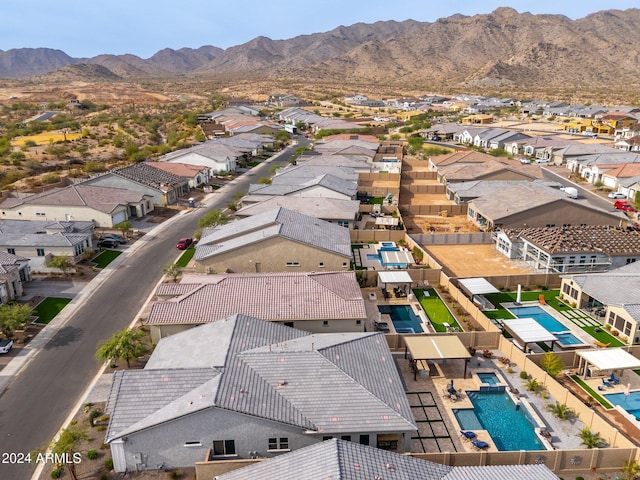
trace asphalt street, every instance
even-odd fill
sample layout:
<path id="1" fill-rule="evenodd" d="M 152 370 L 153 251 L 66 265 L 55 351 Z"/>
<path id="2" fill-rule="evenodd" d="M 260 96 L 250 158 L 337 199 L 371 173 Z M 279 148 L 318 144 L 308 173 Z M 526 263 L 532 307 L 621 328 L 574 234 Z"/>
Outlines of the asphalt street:
<path id="1" fill-rule="evenodd" d="M 0 479 L 22 480 L 30 478 L 36 467 L 33 463 L 15 463 L 16 458 L 5 454 L 24 454 L 47 445 L 54 436 L 81 397 L 87 386 L 102 366 L 94 357 L 97 344 L 130 324 L 162 276 L 162 266 L 178 257 L 175 245 L 177 238 L 191 236 L 197 225 L 197 220 L 210 208 L 225 208 L 237 191 L 246 193 L 249 183 L 256 183 L 258 178 L 269 175 L 271 165 L 286 164 L 298 145 L 293 145 L 274 158 L 256 167 L 209 196 L 204 207 L 170 220 L 157 229 L 139 239 L 145 243 L 132 254 L 126 256 L 100 286 L 93 291 L 68 320 L 12 380 L 0 397 Z"/>

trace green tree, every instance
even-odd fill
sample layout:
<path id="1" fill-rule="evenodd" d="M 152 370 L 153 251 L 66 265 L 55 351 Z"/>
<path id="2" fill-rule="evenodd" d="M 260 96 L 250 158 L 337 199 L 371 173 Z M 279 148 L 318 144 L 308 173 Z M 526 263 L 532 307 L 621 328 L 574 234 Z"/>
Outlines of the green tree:
<path id="1" fill-rule="evenodd" d="M 15 331 L 16 330 L 24 326 L 33 313 L 33 310 L 30 306 L 22 304 L 9 304 L 0 306 L 0 329 L 7 339 L 12 339 Z"/>
<path id="2" fill-rule="evenodd" d="M 213 209 L 208 212 L 201 218 L 198 221 L 198 227 L 202 229 L 202 228 L 213 227 L 220 225 L 228 223 L 229 219 L 228 215 L 221 211 L 217 209 Z"/>
<path id="3" fill-rule="evenodd" d="M 565 404 L 561 404 L 556 401 L 555 404 L 548 404 L 548 408 L 551 413 L 560 419 L 564 420 L 574 415 L 575 412 Z"/>
<path id="4" fill-rule="evenodd" d="M 78 443 L 89 438 L 87 434 L 79 429 L 75 426 L 71 426 L 62 430 L 58 438 L 51 444 L 50 451 L 55 454 L 62 455 L 66 455 L 70 460 L 74 459 L 74 455 L 78 455 Z M 72 479 L 76 480 L 77 476 L 75 468 L 75 463 L 72 461 L 65 462 L 65 464 Z"/>
<path id="5" fill-rule="evenodd" d="M 145 334 L 142 330 L 127 328 L 116 333 L 99 345 L 95 355 L 97 359 L 103 361 L 115 361 L 123 358 L 127 362 L 127 367 L 130 367 L 130 359 L 139 357 L 147 352 L 147 344 L 145 338 Z"/>
<path id="6" fill-rule="evenodd" d="M 581 445 L 585 445 L 586 449 L 599 448 L 605 445 L 604 441 L 598 432 L 592 432 L 589 427 L 585 426 L 578 435 L 581 440 Z"/>
<path id="7" fill-rule="evenodd" d="M 127 237 L 126 236 L 129 231 L 132 230 L 133 226 L 131 222 L 127 221 L 124 221 L 114 225 L 113 228 L 114 228 L 121 231 L 123 236 Z"/>
<path id="8" fill-rule="evenodd" d="M 564 365 L 561 359 L 553 352 L 546 352 L 543 357 L 540 364 L 541 368 L 554 378 L 564 369 Z"/>
<path id="9" fill-rule="evenodd" d="M 49 146 L 45 151 L 46 153 L 51 155 L 55 157 L 59 160 L 63 159 L 69 154 L 70 148 L 66 146 L 62 145 L 54 145 Z"/>
<path id="10" fill-rule="evenodd" d="M 636 460 L 630 461 L 625 461 L 621 470 L 624 480 L 633 480 L 640 472 L 640 464 Z"/>
<path id="11" fill-rule="evenodd" d="M 173 280 L 174 283 L 177 283 L 177 279 L 179 278 L 182 273 L 182 269 L 177 265 L 171 262 L 169 262 L 164 266 L 162 270 L 163 274 L 169 277 Z"/>
<path id="12" fill-rule="evenodd" d="M 66 276 L 68 272 L 72 267 L 72 265 L 68 257 L 64 256 L 53 256 L 47 263 L 48 267 L 60 270 L 62 274 Z"/>

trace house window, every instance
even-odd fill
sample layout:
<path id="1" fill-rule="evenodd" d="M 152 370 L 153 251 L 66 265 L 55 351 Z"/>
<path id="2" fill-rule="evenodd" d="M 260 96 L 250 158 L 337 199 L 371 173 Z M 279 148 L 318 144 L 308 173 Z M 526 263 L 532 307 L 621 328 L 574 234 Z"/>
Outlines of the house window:
<path id="1" fill-rule="evenodd" d="M 213 442 L 213 456 L 221 456 L 236 455 L 235 444 L 235 440 L 217 440 Z"/>
<path id="2" fill-rule="evenodd" d="M 356 320 L 356 325 L 361 325 L 362 321 L 360 320 Z"/>
<path id="3" fill-rule="evenodd" d="M 325 320 L 323 322 L 323 326 L 328 327 L 329 325 L 329 321 Z"/>
<path id="4" fill-rule="evenodd" d="M 286 266 L 289 267 L 299 267 L 300 265 L 300 263 L 298 262 L 286 262 Z"/>
<path id="5" fill-rule="evenodd" d="M 44 249 L 40 248 L 38 248 L 36 249 L 37 253 L 37 256 L 41 256 L 39 257 L 45 256 L 45 252 Z"/>
<path id="6" fill-rule="evenodd" d="M 202 447 L 202 445 L 200 441 L 187 441 L 186 443 L 185 441 L 184 447 Z"/>
<path id="7" fill-rule="evenodd" d="M 627 258 L 626 260 L 626 264 L 636 263 L 636 259 L 634 258 Z"/>
<path id="8" fill-rule="evenodd" d="M 370 444 L 370 440 L 369 435 L 360 435 L 359 442 L 362 445 L 368 445 Z"/>
<path id="9" fill-rule="evenodd" d="M 45 216 L 46 214 L 42 212 L 36 212 L 36 214 L 34 215 L 39 216 Z"/>
<path id="10" fill-rule="evenodd" d="M 319 268 L 324 268 L 325 264 L 324 266 L 324 262 L 320 262 L 319 264 Z"/>
<path id="11" fill-rule="evenodd" d="M 343 268 L 348 268 L 348 264 L 347 262 L 343 262 L 342 267 Z"/>
<path id="12" fill-rule="evenodd" d="M 351 441 L 351 436 L 349 435 L 343 435 L 342 437 L 341 435 L 341 440 L 347 441 Z"/>
<path id="13" fill-rule="evenodd" d="M 294 326 L 294 322 L 284 322 L 284 326 L 285 326 L 293 328 Z"/>
<path id="14" fill-rule="evenodd" d="M 10 254 L 15 254 L 15 249 L 13 248 L 7 248 L 7 252 Z"/>
<path id="15" fill-rule="evenodd" d="M 330 436 L 323 436 L 322 441 L 327 441 L 332 439 L 334 437 Z"/>
<path id="16" fill-rule="evenodd" d="M 281 437 L 277 438 L 275 437 L 273 438 L 269 438 L 268 445 L 268 450 L 287 450 L 289 449 L 289 445 L 288 438 L 286 437 Z"/>

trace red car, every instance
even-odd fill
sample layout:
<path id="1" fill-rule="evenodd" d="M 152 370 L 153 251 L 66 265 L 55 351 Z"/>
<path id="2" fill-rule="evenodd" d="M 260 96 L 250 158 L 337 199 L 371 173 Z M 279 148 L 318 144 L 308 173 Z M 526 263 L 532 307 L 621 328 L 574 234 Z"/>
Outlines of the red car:
<path id="1" fill-rule="evenodd" d="M 183 250 L 187 249 L 193 242 L 194 241 L 190 238 L 181 238 L 178 242 L 176 246 L 178 249 Z"/>
<path id="2" fill-rule="evenodd" d="M 635 211 L 635 208 L 626 201 L 617 200 L 614 204 L 614 208 L 624 211 Z"/>

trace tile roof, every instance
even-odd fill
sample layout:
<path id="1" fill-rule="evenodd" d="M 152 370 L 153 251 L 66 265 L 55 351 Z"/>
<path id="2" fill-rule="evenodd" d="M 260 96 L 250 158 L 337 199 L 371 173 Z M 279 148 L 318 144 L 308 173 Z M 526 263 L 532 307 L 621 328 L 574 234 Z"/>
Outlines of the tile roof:
<path id="1" fill-rule="evenodd" d="M 636 231 L 630 231 L 617 227 L 606 225 L 590 225 L 585 226 L 548 227 L 540 228 L 529 228 L 514 230 L 504 230 L 509 236 L 518 235 L 523 239 L 535 245 L 550 254 L 569 253 L 599 253 L 611 256 L 622 255 L 640 255 L 640 233 Z"/>
<path id="2" fill-rule="evenodd" d="M 169 172 L 155 168 L 144 162 L 140 162 L 121 168 L 112 171 L 106 174 L 110 173 L 133 181 L 156 189 L 165 190 L 167 186 L 175 187 L 184 183 L 184 178 Z"/>
<path id="3" fill-rule="evenodd" d="M 247 478 L 258 478 L 264 480 L 299 480 L 303 476 L 305 480 L 325 480 L 329 479 L 352 480 L 373 480 L 377 479 L 392 480 L 512 480 L 516 479 L 539 480 L 558 480 L 557 476 L 543 464 L 498 466 L 500 465 L 454 467 L 435 463 L 415 457 L 379 449 L 349 441 L 334 438 L 329 440 L 306 447 L 216 476 L 220 480 L 243 480 Z"/>
<path id="4" fill-rule="evenodd" d="M 52 189 L 42 193 L 24 197 L 9 197 L 0 204 L 4 208 L 10 208 L 24 204 L 50 206 L 86 206 L 105 213 L 112 213 L 117 207 L 131 203 L 136 203 L 151 196 L 125 189 L 78 184 L 58 189 Z"/>
<path id="5" fill-rule="evenodd" d="M 193 178 L 207 168 L 205 167 L 196 165 L 186 164 L 175 162 L 146 162 L 149 166 L 171 173 L 180 177 L 189 178 Z"/>
<path id="6" fill-rule="evenodd" d="M 347 200 L 318 197 L 304 197 L 277 196 L 267 198 L 263 201 L 245 206 L 234 213 L 238 217 L 251 216 L 271 209 L 281 207 L 303 214 L 326 220 L 353 220 L 357 215 L 360 206 L 360 202 L 356 200 Z"/>
<path id="7" fill-rule="evenodd" d="M 155 293 L 160 297 L 173 297 L 169 300 L 153 302 L 146 323 L 152 325 L 206 323 L 222 319 L 234 313 L 240 313 L 265 320 L 283 321 L 327 319 L 361 319 L 367 317 L 364 301 L 354 272 L 298 273 L 279 273 L 208 275 L 189 275 L 179 284 L 160 284 Z"/>
<path id="8" fill-rule="evenodd" d="M 359 175 L 354 168 L 337 166 L 313 165 L 309 165 L 303 164 L 295 166 L 289 166 L 278 170 L 276 174 L 272 179 L 272 184 L 288 184 L 299 185 L 302 183 L 327 174 L 349 181 L 358 182 Z"/>
<path id="9" fill-rule="evenodd" d="M 287 195 L 298 194 L 307 189 L 317 186 L 321 186 L 349 197 L 354 198 L 357 192 L 358 181 L 353 181 L 342 179 L 330 174 L 324 174 L 308 180 L 301 179 L 301 182 L 293 185 L 275 183 L 270 185 L 256 184 L 250 184 L 249 191 L 250 194 L 276 195 Z"/>
<path id="10" fill-rule="evenodd" d="M 345 228 L 323 220 L 280 207 L 262 213 L 220 226 L 214 229 L 205 230 L 196 248 L 194 259 L 198 260 L 239 248 L 249 244 L 258 243 L 268 238 L 277 236 L 347 257 L 351 256 L 351 244 L 349 231 Z"/>
<path id="11" fill-rule="evenodd" d="M 106 406 L 111 415 L 107 441 L 208 408 L 221 408 L 329 435 L 344 432 L 381 432 L 414 431 L 416 427 L 400 376 L 384 336 L 380 333 L 343 333 L 311 335 L 298 330 L 236 314 L 222 322 L 216 322 L 161 339 L 144 370 L 116 372 Z M 218 368 L 202 368 L 201 354 L 211 349 L 212 342 L 226 347 L 225 365 Z M 192 360 L 194 368 L 161 368 L 172 361 L 185 366 Z"/>
<path id="12" fill-rule="evenodd" d="M 42 234 L 37 233 L 27 234 L 4 234 L 0 235 L 0 246 L 5 246 L 12 247 L 16 246 L 53 247 L 65 247 L 79 244 L 91 238 L 91 234 L 87 233 L 70 233 L 56 232 L 58 233 Z"/>

